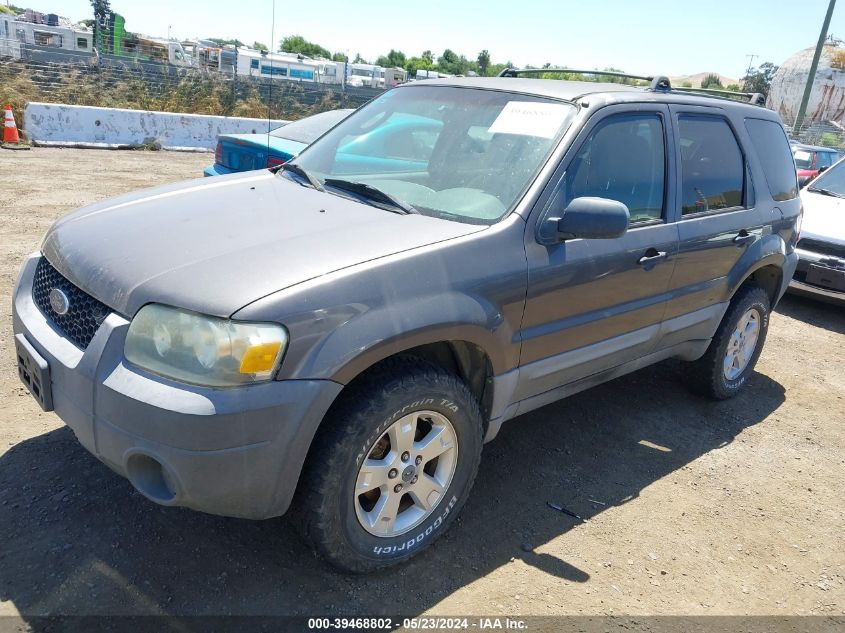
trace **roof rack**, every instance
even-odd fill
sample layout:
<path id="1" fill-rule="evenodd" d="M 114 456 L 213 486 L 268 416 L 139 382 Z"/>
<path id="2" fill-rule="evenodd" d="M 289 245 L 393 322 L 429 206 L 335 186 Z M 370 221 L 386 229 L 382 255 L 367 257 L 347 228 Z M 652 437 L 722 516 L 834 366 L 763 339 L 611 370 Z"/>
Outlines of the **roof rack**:
<path id="1" fill-rule="evenodd" d="M 743 98 L 749 103 L 762 106 L 765 105 L 765 97 L 760 93 L 748 93 L 726 90 L 703 88 L 695 88 L 679 87 L 674 90 L 696 94 L 700 94 L 706 96 L 714 96 L 737 100 L 738 97 Z"/>
<path id="2" fill-rule="evenodd" d="M 700 88 L 672 87 L 669 78 L 665 76 L 641 76 L 612 71 L 587 70 L 553 67 L 548 68 L 530 68 L 524 69 L 506 68 L 499 73 L 498 77 L 516 77 L 520 75 L 554 73 L 581 74 L 616 77 L 649 82 L 649 90 L 667 92 L 672 90 L 689 93 L 730 99 L 735 100 L 741 98 L 754 105 L 765 106 L 765 96 L 760 93 L 748 93 L 725 90 Z"/>
<path id="3" fill-rule="evenodd" d="M 523 74 L 535 74 L 556 73 L 579 74 L 589 74 L 599 76 L 606 76 L 623 78 L 649 82 L 649 89 L 655 91 L 664 91 L 671 90 L 671 85 L 668 77 L 662 76 L 641 76 L 612 71 L 587 70 L 553 67 L 548 68 L 532 68 L 526 69 L 506 68 L 499 73 L 498 77 L 517 77 Z"/>

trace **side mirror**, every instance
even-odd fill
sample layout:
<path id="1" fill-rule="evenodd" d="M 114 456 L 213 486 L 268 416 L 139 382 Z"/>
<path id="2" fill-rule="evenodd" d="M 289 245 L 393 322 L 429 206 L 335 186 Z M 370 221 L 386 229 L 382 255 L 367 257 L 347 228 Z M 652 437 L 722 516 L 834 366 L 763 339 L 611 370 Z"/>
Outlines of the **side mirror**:
<path id="1" fill-rule="evenodd" d="M 624 235 L 628 228 L 630 216 L 626 205 L 618 201 L 596 197 L 580 197 L 571 201 L 556 224 L 556 240 L 565 240 L 578 238 L 591 239 L 612 239 Z"/>

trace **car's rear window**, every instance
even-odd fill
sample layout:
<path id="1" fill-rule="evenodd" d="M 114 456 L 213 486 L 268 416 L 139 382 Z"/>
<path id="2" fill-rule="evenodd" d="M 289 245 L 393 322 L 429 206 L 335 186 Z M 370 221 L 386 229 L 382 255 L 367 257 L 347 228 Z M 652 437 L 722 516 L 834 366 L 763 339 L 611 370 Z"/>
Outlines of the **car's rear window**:
<path id="1" fill-rule="evenodd" d="M 275 137 L 287 139 L 306 144 L 311 143 L 340 121 L 350 114 L 354 110 L 348 109 L 339 109 L 310 116 L 275 129 L 270 134 Z"/>
<path id="2" fill-rule="evenodd" d="M 788 140 L 782 126 L 774 121 L 748 118 L 745 123 L 758 157 L 762 163 L 770 193 L 775 201 L 781 201 L 795 198 L 798 194 L 797 176 L 791 154 Z"/>
<path id="3" fill-rule="evenodd" d="M 813 153 L 809 151 L 800 149 L 795 149 L 793 152 L 793 157 L 797 168 L 802 169 L 811 169 L 813 161 Z"/>

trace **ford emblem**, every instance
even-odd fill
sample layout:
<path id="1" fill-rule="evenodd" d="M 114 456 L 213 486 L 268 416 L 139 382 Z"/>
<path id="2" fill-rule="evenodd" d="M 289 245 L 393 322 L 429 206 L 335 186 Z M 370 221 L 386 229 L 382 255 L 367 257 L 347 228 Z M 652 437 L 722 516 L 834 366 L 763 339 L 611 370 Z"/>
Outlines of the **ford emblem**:
<path id="1" fill-rule="evenodd" d="M 59 315 L 64 315 L 68 313 L 70 306 L 69 299 L 65 292 L 58 288 L 54 288 L 50 290 L 49 297 L 50 306 L 53 311 L 54 312 Z"/>

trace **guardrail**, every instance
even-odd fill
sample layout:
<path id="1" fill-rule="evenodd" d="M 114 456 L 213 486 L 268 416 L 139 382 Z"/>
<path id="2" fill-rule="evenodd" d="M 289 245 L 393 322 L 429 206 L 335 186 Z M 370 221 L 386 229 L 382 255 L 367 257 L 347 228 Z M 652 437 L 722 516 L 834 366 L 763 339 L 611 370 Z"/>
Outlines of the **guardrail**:
<path id="1" fill-rule="evenodd" d="M 155 145 L 164 149 L 185 150 L 213 150 L 219 134 L 246 133 L 263 133 L 287 123 L 287 121 L 236 117 L 229 117 L 53 104 L 38 103 L 28 103 L 25 109 L 26 128 L 31 141 L 37 145 L 68 146 L 98 148 L 117 148 Z"/>

